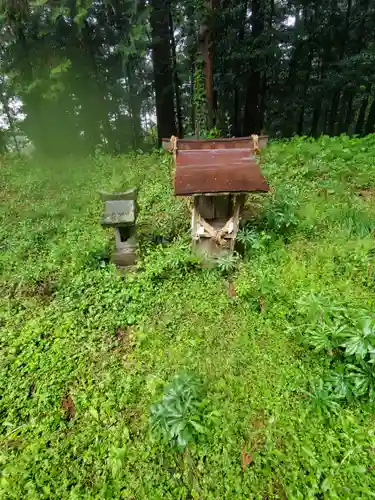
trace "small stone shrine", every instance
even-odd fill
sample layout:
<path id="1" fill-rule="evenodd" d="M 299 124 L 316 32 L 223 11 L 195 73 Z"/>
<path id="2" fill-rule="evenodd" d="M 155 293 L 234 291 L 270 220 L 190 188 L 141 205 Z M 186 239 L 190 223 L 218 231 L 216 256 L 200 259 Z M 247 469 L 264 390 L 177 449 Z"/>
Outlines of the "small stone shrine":
<path id="1" fill-rule="evenodd" d="M 125 192 L 106 193 L 104 192 L 99 193 L 104 204 L 104 213 L 101 219 L 101 225 L 104 227 L 109 227 L 114 229 L 116 246 L 114 251 L 111 256 L 111 261 L 120 268 L 126 268 L 136 265 L 137 248 L 136 229 L 137 207 L 137 189 L 132 189 Z"/>

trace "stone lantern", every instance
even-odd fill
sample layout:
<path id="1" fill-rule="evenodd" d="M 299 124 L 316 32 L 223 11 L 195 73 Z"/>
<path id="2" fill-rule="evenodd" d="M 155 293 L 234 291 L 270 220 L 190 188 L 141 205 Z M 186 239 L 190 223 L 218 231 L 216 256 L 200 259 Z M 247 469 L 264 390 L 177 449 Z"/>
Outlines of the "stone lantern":
<path id="1" fill-rule="evenodd" d="M 114 251 L 111 256 L 111 261 L 120 268 L 127 268 L 136 265 L 137 244 L 136 233 L 137 203 L 137 189 L 132 189 L 125 192 L 116 192 L 112 193 L 100 192 L 101 199 L 104 203 L 104 212 L 100 222 L 103 227 L 109 227 L 114 229 L 116 246 Z"/>

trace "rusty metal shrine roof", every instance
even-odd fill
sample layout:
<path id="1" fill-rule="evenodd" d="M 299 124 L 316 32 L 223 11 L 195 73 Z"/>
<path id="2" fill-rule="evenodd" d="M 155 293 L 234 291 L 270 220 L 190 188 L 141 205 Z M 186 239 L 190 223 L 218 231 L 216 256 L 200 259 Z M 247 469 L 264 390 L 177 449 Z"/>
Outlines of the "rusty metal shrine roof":
<path id="1" fill-rule="evenodd" d="M 168 140 L 170 147 L 167 146 L 167 140 L 163 141 L 163 146 L 173 152 L 176 164 L 175 181 L 175 194 L 179 196 L 190 196 L 194 194 L 252 192 L 257 191 L 264 192 L 269 191 L 269 187 L 262 173 L 256 157 L 256 152 L 267 143 L 267 137 L 252 136 L 244 138 L 201 140 L 180 139 L 174 138 Z"/>

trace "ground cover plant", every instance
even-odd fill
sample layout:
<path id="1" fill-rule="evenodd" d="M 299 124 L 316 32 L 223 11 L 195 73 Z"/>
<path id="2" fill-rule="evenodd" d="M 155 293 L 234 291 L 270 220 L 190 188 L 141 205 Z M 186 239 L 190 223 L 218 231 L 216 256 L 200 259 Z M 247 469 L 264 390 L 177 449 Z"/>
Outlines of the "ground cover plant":
<path id="1" fill-rule="evenodd" d="M 338 138 L 304 139 L 272 143 L 265 154 L 263 169 L 273 189 L 269 196 L 253 196 L 239 239 L 238 256 L 207 269 L 190 250 L 188 204 L 172 196 L 170 157 L 160 154 L 111 157 L 98 155 L 90 159 L 68 158 L 59 161 L 2 159 L 0 169 L 1 196 L 0 257 L 1 286 L 0 349 L 0 433 L 0 497 L 6 499 L 110 499 L 371 498 L 375 496 L 374 350 L 374 316 L 375 136 L 355 140 L 344 136 Z M 122 278 L 107 260 L 113 236 L 98 225 L 102 208 L 98 190 L 126 189 L 136 184 L 140 185 L 139 208 L 140 259 L 138 271 Z"/>

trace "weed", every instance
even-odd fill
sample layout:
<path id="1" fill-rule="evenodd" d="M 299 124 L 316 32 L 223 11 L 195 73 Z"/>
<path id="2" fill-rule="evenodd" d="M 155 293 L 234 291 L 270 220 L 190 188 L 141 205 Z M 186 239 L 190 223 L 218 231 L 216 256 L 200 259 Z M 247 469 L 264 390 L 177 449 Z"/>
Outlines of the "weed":
<path id="1" fill-rule="evenodd" d="M 182 450 L 186 448 L 196 437 L 207 432 L 205 425 L 204 411 L 208 403 L 203 400 L 201 383 L 195 376 L 188 374 L 180 374 L 175 376 L 171 383 L 166 389 L 161 401 L 151 406 L 150 413 L 150 424 L 151 432 L 153 436 L 173 445 Z"/>
<path id="2" fill-rule="evenodd" d="M 259 232 L 254 229 L 245 227 L 238 232 L 237 238 L 238 242 L 242 244 L 249 255 L 250 250 L 257 251 L 262 251 L 266 249 L 269 242 L 271 238 L 265 231 Z"/>
<path id="3" fill-rule="evenodd" d="M 230 254 L 220 257 L 217 261 L 217 266 L 220 271 L 225 275 L 227 275 L 231 273 L 235 270 L 237 265 L 239 261 L 239 255 L 235 253 L 231 254 Z"/>
<path id="4" fill-rule="evenodd" d="M 334 395 L 328 390 L 323 381 L 320 379 L 312 384 L 310 391 L 307 394 L 311 400 L 312 406 L 318 415 L 330 418 L 331 414 L 338 413 L 340 406 L 338 402 L 335 399 Z"/>

